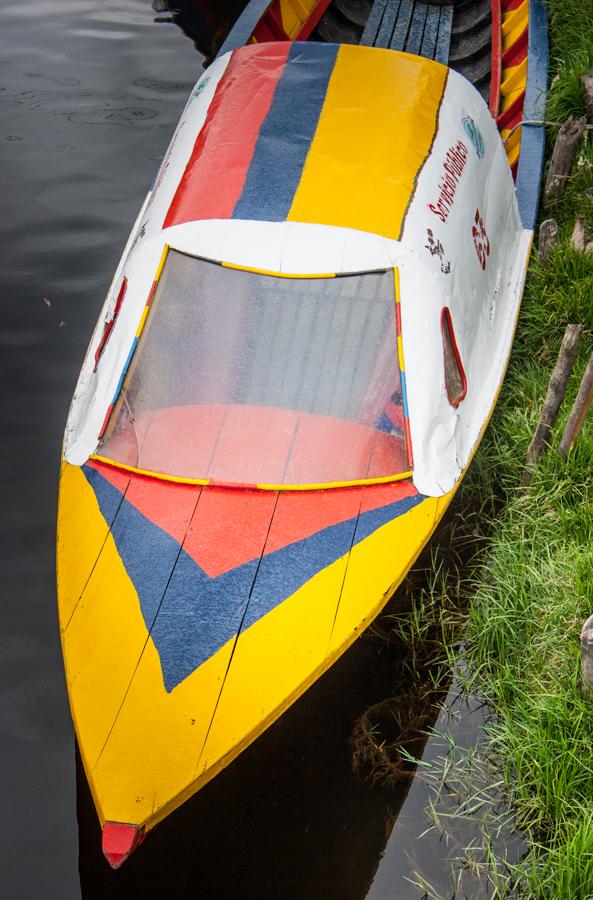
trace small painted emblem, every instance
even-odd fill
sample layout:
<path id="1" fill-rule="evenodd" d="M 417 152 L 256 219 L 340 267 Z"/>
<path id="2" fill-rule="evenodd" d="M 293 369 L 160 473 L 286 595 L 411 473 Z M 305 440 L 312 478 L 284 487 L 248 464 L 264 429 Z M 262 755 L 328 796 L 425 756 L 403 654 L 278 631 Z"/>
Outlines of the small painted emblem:
<path id="1" fill-rule="evenodd" d="M 486 270 L 487 258 L 490 253 L 490 245 L 484 222 L 477 208 L 475 215 L 474 223 L 472 226 L 472 235 L 478 259 L 483 270 Z"/>
<path id="2" fill-rule="evenodd" d="M 476 151 L 478 158 L 483 159 L 485 152 L 485 146 L 480 129 L 470 115 L 465 115 L 462 120 L 463 127 L 466 134 Z"/>
<path id="3" fill-rule="evenodd" d="M 200 95 L 204 91 L 208 85 L 210 81 L 210 76 L 206 75 L 201 78 L 198 82 L 193 92 L 193 96 L 196 97 Z"/>
<path id="4" fill-rule="evenodd" d="M 444 274 L 450 274 L 451 270 L 451 265 L 449 261 L 445 256 L 445 251 L 441 241 L 436 238 L 431 228 L 427 228 L 427 243 L 425 247 L 433 257 L 437 256 L 440 261 L 441 272 Z"/>

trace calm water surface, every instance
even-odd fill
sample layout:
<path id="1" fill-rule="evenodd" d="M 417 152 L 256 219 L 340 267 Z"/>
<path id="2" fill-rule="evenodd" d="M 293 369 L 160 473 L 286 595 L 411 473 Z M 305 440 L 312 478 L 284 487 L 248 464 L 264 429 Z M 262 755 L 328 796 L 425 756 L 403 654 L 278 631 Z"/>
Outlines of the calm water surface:
<path id="1" fill-rule="evenodd" d="M 447 851 L 435 836 L 418 839 L 426 824 L 423 812 L 428 790 L 424 782 L 405 780 L 390 791 L 364 786 L 353 774 L 348 740 L 356 717 L 368 706 L 395 692 L 392 651 L 370 638 L 363 639 L 310 692 L 233 765 L 157 829 L 123 869 L 113 874 L 101 856 L 99 828 L 76 751 L 67 704 L 57 624 L 54 579 L 54 531 L 60 442 L 72 392 L 90 334 L 126 238 L 190 90 L 203 68 L 191 38 L 172 24 L 158 23 L 148 0 L 0 0 L 0 105 L 1 353 L 2 548 L 0 722 L 0 898 L 16 898 L 247 898 L 295 900 L 417 898 L 423 894 L 406 880 L 418 867 L 446 891 L 448 875 Z"/>

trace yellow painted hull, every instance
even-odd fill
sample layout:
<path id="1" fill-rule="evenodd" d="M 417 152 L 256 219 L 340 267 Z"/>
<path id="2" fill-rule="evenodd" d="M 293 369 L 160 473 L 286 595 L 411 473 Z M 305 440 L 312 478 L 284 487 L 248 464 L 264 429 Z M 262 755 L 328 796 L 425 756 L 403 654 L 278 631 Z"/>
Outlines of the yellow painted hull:
<path id="1" fill-rule="evenodd" d="M 417 498 L 411 488 L 403 501 L 394 491 L 407 490 L 399 485 L 355 489 L 361 497 L 344 502 L 371 506 L 370 514 L 415 502 L 358 541 L 353 537 L 352 549 L 333 560 L 246 628 L 245 610 L 237 632 L 172 688 L 163 675 L 163 647 L 143 608 L 138 571 L 151 560 L 141 560 L 133 572 L 126 554 L 134 522 L 122 519 L 124 505 L 133 506 L 128 474 L 117 473 L 123 498 L 112 522 L 95 489 L 99 474 L 89 481 L 88 468 L 63 463 L 61 476 L 58 530 L 58 588 L 61 632 L 71 708 L 83 761 L 101 822 L 121 822 L 149 830 L 226 766 L 291 704 L 338 658 L 380 611 L 430 537 L 451 498 Z M 376 508 L 372 492 L 390 491 L 389 503 Z M 277 503 L 289 503 L 292 495 L 284 492 Z M 318 492 L 320 504 L 335 492 Z M 303 540 L 288 544 L 302 553 Z"/>

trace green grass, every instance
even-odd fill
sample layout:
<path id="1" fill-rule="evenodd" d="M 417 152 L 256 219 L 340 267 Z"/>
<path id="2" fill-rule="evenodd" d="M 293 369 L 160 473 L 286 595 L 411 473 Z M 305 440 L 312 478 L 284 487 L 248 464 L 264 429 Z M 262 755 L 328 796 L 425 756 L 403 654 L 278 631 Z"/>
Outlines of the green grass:
<path id="1" fill-rule="evenodd" d="M 593 199 L 583 192 L 593 185 L 593 140 L 589 133 L 564 198 L 550 212 L 559 222 L 559 243 L 545 269 L 534 259 L 530 266 L 523 307 L 507 377 L 494 418 L 458 495 L 453 537 L 466 545 L 461 594 L 471 596 L 462 651 L 450 650 L 467 687 L 483 696 L 497 716 L 489 732 L 489 751 L 495 754 L 516 824 L 527 835 L 528 851 L 509 879 L 492 880 L 492 895 L 579 900 L 593 897 L 593 701 L 583 697 L 580 686 L 580 628 L 593 609 L 593 412 L 566 464 L 551 449 L 536 470 L 529 488 L 519 486 L 523 463 L 567 322 L 580 322 L 586 325 L 581 350 L 552 443 L 556 446 L 593 345 L 593 254 L 579 254 L 569 244 L 576 215 L 584 215 L 593 241 Z M 549 0 L 552 81 L 547 112 L 549 149 L 559 124 L 570 114 L 583 114 L 580 74 L 593 72 L 593 0 Z M 445 611 L 437 621 L 443 640 L 452 642 L 446 626 L 452 591 L 459 593 L 459 566 L 453 565 L 447 578 L 440 569 L 422 595 L 406 627 L 417 643 L 422 637 L 422 618 L 440 596 Z"/>

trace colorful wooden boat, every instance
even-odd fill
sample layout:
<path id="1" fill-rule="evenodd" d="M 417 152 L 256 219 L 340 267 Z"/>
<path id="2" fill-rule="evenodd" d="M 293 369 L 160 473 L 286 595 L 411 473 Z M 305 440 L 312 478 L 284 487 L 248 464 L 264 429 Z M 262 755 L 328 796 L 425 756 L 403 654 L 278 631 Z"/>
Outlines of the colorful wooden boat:
<path id="1" fill-rule="evenodd" d="M 64 438 L 58 521 L 58 597 L 67 686 L 80 750 L 103 830 L 103 849 L 111 865 L 119 866 L 150 829 L 224 768 L 326 670 L 382 608 L 435 529 L 467 468 L 495 404 L 510 352 L 532 239 L 543 153 L 542 105 L 547 67 L 545 18 L 540 0 L 492 2 L 492 75 L 489 107 L 466 78 L 443 64 L 455 35 L 455 15 L 473 4 L 451 7 L 376 0 L 362 32 L 362 46 L 302 40 L 321 24 L 328 3 L 252 1 L 192 94 L 129 238 L 85 358 Z"/>

